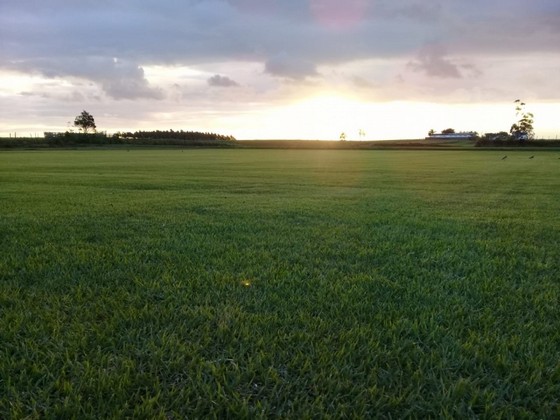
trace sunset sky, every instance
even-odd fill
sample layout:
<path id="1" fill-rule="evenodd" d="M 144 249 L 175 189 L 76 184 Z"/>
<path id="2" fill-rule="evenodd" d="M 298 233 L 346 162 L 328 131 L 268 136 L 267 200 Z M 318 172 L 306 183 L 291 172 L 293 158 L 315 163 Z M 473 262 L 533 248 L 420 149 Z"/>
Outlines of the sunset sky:
<path id="1" fill-rule="evenodd" d="M 560 137 L 560 0 L 132 0 L 0 0 L 0 137 L 16 132 L 21 136 L 68 129 L 75 116 L 85 109 L 94 116 L 99 130 L 177 129 L 211 131 L 246 139 L 337 139 L 342 131 L 351 139 L 359 139 L 358 132 L 363 129 L 366 139 L 420 138 L 432 128 L 438 131 L 450 127 L 481 132 L 508 131 L 515 118 L 513 100 L 520 98 L 535 115 L 536 137 Z"/>

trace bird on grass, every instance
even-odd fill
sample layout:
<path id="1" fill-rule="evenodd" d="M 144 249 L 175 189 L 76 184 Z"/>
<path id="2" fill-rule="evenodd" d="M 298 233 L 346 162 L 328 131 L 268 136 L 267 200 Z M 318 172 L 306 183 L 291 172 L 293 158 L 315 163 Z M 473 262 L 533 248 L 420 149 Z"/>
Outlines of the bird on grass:
<path id="1" fill-rule="evenodd" d="M 503 156 L 501 160 L 505 160 L 507 157 L 507 155 Z"/>
<path id="2" fill-rule="evenodd" d="M 530 156 L 529 159 L 533 159 L 534 158 L 534 154 L 533 156 Z"/>

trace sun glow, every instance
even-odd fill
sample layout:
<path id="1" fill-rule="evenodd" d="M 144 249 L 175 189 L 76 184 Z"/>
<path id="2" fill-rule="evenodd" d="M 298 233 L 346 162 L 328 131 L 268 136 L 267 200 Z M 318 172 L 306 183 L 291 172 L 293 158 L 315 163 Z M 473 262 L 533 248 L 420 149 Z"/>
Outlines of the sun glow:
<path id="1" fill-rule="evenodd" d="M 263 123 L 259 137 L 280 138 L 293 138 L 331 140 L 338 139 L 343 132 L 348 140 L 415 138 L 424 137 L 432 124 L 436 124 L 434 117 L 442 114 L 436 105 L 402 102 L 374 103 L 361 101 L 351 96 L 336 94 L 324 94 L 309 98 L 281 108 L 270 110 L 259 117 Z"/>
<path id="2" fill-rule="evenodd" d="M 254 113 L 248 113 L 242 119 L 236 118 L 230 129 L 239 139 L 303 139 L 338 140 L 343 132 L 348 140 L 414 139 L 425 137 L 430 129 L 440 131 L 446 128 L 453 128 L 457 131 L 476 131 L 482 134 L 486 132 L 508 131 L 515 118 L 514 109 L 508 104 L 440 104 L 436 103 L 399 101 L 387 102 L 365 102 L 348 95 L 334 94 L 325 94 L 311 97 L 283 107 L 264 109 Z M 558 104 L 535 105 L 531 108 L 538 117 L 535 124 L 536 136 L 553 138 L 556 133 L 553 115 L 558 112 Z"/>
<path id="3" fill-rule="evenodd" d="M 23 74 L 7 71 L 0 71 L 0 95 L 18 95 L 24 92 L 31 92 L 36 89 L 38 85 L 44 85 L 50 83 L 49 79 L 40 76 Z"/>
<path id="4" fill-rule="evenodd" d="M 352 98 L 347 96 L 327 94 L 306 99 L 291 106 L 282 111 L 285 121 L 292 121 L 293 126 L 306 138 L 312 138 L 315 136 L 320 139 L 333 139 L 343 132 L 349 135 L 349 131 L 363 129 L 361 128 L 368 123 L 368 114 L 367 105 Z"/>

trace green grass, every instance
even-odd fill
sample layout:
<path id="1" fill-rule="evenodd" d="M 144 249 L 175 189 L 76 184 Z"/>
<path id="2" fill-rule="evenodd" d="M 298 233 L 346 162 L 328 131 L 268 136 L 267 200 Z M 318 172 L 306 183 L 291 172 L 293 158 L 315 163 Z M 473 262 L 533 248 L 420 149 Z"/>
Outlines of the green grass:
<path id="1" fill-rule="evenodd" d="M 410 139 L 406 140 L 364 140 L 358 141 L 354 140 L 346 141 L 335 140 L 330 141 L 320 140 L 239 140 L 234 143 L 238 147 L 253 148 L 280 149 L 334 149 L 338 150 L 375 149 L 473 149 L 475 146 L 475 140 L 423 139 Z"/>
<path id="2" fill-rule="evenodd" d="M 163 418 L 230 417 L 504 417 L 552 418 L 560 416 L 560 153 L 512 151 L 502 160 L 503 152 L 443 151 L 136 150 L 0 152 L 0 418 Z"/>

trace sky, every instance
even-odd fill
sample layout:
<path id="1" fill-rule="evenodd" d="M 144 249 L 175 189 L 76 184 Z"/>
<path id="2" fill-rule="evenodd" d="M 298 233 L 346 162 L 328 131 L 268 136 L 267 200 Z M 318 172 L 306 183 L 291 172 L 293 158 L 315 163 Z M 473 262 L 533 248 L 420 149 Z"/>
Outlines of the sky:
<path id="1" fill-rule="evenodd" d="M 41 136 L 43 132 L 71 130 L 74 118 L 85 109 L 94 116 L 98 129 L 107 132 L 161 129 L 178 129 L 216 132 L 242 139 L 337 139 L 343 131 L 349 139 L 423 138 L 430 129 L 487 132 L 508 131 L 516 119 L 513 101 L 522 98 L 528 112 L 534 112 L 536 137 L 560 137 L 560 0 L 97 0 L 0 0 L 0 135 Z"/>

